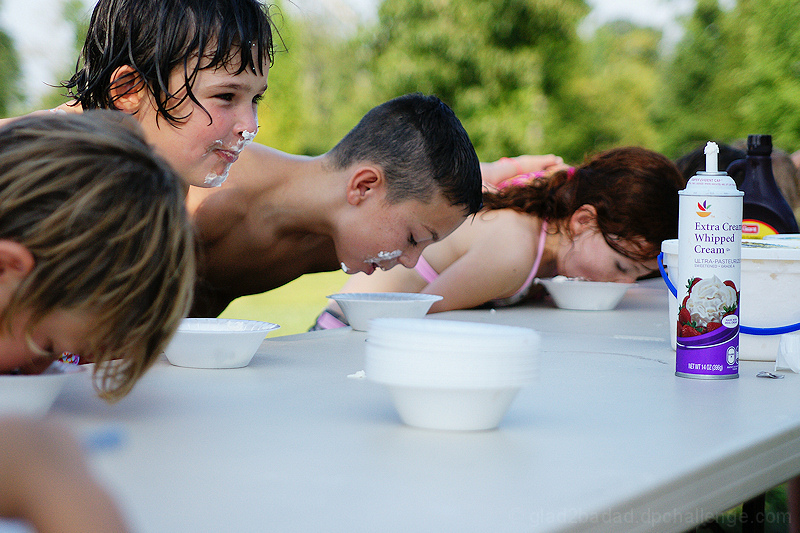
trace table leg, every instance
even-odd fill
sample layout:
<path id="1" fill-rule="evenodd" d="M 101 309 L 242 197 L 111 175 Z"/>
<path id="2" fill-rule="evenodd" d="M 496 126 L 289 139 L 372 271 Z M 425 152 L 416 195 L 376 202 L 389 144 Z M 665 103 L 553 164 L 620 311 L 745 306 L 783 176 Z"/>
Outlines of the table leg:
<path id="1" fill-rule="evenodd" d="M 764 533 L 765 529 L 765 494 L 761 494 L 744 503 L 742 507 L 742 533 Z"/>
<path id="2" fill-rule="evenodd" d="M 800 475 L 790 480 L 787 484 L 787 495 L 789 515 L 789 533 L 800 533 Z"/>

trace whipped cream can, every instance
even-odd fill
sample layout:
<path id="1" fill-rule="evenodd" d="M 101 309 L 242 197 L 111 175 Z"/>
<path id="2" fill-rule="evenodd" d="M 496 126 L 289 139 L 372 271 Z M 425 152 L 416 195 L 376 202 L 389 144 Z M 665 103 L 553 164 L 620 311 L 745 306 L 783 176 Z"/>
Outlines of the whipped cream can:
<path id="1" fill-rule="evenodd" d="M 743 192 L 738 190 L 733 179 L 724 172 L 718 172 L 718 146 L 710 141 L 706 147 L 706 172 L 700 172 L 689 180 L 685 189 L 679 192 L 678 272 L 680 277 L 676 285 L 678 306 L 676 355 L 676 376 L 703 379 L 729 379 L 738 377 L 740 272 L 743 202 Z"/>

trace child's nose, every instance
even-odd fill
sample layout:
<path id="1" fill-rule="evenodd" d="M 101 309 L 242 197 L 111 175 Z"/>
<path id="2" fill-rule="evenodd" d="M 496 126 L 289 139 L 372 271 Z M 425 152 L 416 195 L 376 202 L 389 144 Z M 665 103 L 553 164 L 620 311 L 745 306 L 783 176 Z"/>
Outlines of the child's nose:
<path id="1" fill-rule="evenodd" d="M 398 259 L 398 263 L 407 268 L 413 268 L 417 263 L 421 255 L 421 250 L 414 250 L 409 252 L 404 252 Z"/>
<path id="2" fill-rule="evenodd" d="M 236 130 L 239 135 L 246 139 L 252 139 L 258 128 L 258 119 L 257 112 L 253 111 L 248 111 L 243 114 L 237 125 Z"/>

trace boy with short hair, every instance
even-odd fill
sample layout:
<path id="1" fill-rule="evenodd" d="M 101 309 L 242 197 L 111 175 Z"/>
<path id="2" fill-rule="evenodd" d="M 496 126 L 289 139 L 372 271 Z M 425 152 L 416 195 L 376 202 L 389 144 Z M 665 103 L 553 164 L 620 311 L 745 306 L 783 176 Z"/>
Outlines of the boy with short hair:
<path id="1" fill-rule="evenodd" d="M 198 231 L 202 256 L 193 314 L 200 316 L 217 316 L 234 298 L 274 289 L 304 274 L 341 269 L 350 273 L 388 269 L 398 264 L 413 267 L 424 247 L 447 236 L 468 216 L 480 210 L 482 194 L 480 164 L 468 136 L 453 111 L 435 96 L 408 94 L 375 107 L 329 152 L 317 157 L 292 156 L 260 145 L 250 145 L 232 171 L 229 181 L 217 191 L 193 189 L 189 197 Z"/>

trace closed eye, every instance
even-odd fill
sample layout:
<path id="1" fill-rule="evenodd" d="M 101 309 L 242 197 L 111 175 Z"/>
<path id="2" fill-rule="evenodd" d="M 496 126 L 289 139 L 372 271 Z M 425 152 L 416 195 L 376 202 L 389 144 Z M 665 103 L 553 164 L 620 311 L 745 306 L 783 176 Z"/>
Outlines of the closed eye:
<path id="1" fill-rule="evenodd" d="M 29 349 L 38 357 L 55 359 L 55 354 L 52 345 L 50 344 L 44 348 L 40 346 L 28 335 L 26 335 L 26 342 Z"/>
<path id="2" fill-rule="evenodd" d="M 414 247 L 418 246 L 418 242 L 414 239 L 413 235 L 409 235 L 408 241 L 410 245 Z"/>

